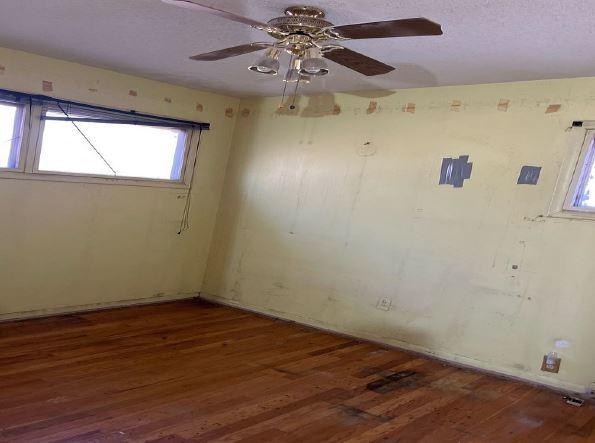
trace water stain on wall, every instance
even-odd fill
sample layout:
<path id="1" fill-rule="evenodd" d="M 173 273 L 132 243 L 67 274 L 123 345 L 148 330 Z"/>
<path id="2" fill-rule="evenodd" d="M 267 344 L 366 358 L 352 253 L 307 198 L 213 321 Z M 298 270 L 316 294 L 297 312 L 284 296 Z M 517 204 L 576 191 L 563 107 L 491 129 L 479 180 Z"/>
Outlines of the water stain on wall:
<path id="1" fill-rule="evenodd" d="M 320 117 L 328 115 L 337 115 L 341 113 L 341 107 L 336 103 L 334 94 L 329 93 L 320 95 L 309 97 L 306 105 L 300 115 L 302 117 L 312 118 L 313 117 Z"/>

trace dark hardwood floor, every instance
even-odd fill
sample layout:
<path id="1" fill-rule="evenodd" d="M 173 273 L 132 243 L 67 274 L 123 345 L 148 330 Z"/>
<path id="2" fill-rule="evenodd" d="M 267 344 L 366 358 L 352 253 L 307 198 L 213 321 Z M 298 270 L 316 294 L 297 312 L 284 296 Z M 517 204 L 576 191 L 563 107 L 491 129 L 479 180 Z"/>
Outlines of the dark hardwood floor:
<path id="1" fill-rule="evenodd" d="M 565 404 L 558 393 L 464 369 L 451 367 L 432 360 L 228 308 L 197 301 L 179 302 L 0 324 L 0 441 L 9 442 L 163 441 L 168 442 L 238 441 L 249 442 L 389 441 L 466 442 L 523 441 L 580 442 L 595 441 L 595 407 L 590 403 L 578 408 Z"/>

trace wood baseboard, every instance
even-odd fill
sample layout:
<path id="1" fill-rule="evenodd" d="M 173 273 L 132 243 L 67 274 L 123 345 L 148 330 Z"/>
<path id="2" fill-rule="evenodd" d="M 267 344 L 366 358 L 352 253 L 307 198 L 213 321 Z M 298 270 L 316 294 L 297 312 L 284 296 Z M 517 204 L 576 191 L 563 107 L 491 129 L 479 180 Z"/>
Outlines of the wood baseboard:
<path id="1" fill-rule="evenodd" d="M 199 296 L 199 293 L 184 293 L 186 294 L 165 295 L 153 296 L 145 298 L 125 300 L 110 302 L 103 302 L 90 304 L 71 306 L 51 308 L 36 310 L 0 314 L 0 322 L 16 321 L 70 314 L 121 308 L 126 307 L 142 305 L 163 303 L 180 300 L 195 298 Z"/>

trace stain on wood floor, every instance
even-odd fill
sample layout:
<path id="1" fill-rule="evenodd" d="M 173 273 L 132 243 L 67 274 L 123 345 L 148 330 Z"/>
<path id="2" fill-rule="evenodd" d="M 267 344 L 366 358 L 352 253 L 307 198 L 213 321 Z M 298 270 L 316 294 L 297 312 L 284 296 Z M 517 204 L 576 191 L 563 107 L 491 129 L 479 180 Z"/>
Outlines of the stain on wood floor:
<path id="1" fill-rule="evenodd" d="M 0 442 L 187 442 L 230 441 L 253 442 L 389 441 L 466 442 L 526 441 L 577 442 L 595 441 L 595 407 L 591 403 L 578 408 L 565 404 L 558 393 L 472 371 L 453 367 L 432 360 L 237 310 L 194 300 L 0 324 Z"/>

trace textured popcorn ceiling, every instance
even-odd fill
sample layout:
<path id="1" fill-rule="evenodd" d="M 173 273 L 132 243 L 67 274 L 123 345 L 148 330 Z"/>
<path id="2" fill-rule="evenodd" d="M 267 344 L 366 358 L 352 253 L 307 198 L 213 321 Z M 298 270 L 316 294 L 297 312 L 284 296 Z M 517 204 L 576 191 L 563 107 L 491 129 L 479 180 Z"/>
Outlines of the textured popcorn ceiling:
<path id="1" fill-rule="evenodd" d="M 296 3 L 323 5 L 331 22 L 341 24 L 423 16 L 442 24 L 445 36 L 351 41 L 345 45 L 399 68 L 390 74 L 369 78 L 334 64 L 330 75 L 305 87 L 305 92 L 371 90 L 586 76 L 595 76 L 595 37 L 594 33 L 595 3 L 591 0 L 346 0 L 304 1 L 258 0 L 204 0 L 212 5 L 264 21 L 281 14 L 284 8 Z M 243 25 L 205 14 L 169 6 L 157 0 L 0 0 L 0 46 L 46 55 L 174 83 L 236 95 L 278 95 L 282 87 L 280 78 L 261 77 L 246 70 L 256 55 L 250 54 L 218 62 L 193 62 L 188 56 L 253 41 L 270 40 L 266 34 Z"/>

